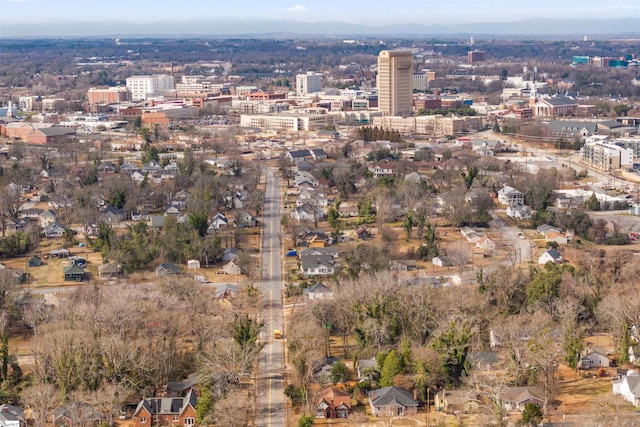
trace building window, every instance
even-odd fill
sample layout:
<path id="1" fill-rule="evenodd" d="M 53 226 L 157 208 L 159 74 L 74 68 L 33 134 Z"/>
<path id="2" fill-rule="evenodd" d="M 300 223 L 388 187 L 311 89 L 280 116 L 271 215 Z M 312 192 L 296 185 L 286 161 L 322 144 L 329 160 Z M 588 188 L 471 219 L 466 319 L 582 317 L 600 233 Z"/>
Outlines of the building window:
<path id="1" fill-rule="evenodd" d="M 184 419 L 184 425 L 187 426 L 193 426 L 195 423 L 195 419 L 192 417 L 188 417 Z"/>
<path id="2" fill-rule="evenodd" d="M 179 415 L 174 415 L 173 418 L 173 422 L 179 422 Z"/>
<path id="3" fill-rule="evenodd" d="M 146 424 L 147 420 L 147 418 L 145 417 L 141 417 L 140 422 L 142 424 Z"/>

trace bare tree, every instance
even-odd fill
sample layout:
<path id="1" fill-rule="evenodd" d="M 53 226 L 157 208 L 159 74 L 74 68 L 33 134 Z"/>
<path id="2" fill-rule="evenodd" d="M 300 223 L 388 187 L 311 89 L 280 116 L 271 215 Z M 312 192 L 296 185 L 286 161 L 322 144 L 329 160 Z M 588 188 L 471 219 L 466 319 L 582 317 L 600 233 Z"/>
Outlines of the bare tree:
<path id="1" fill-rule="evenodd" d="M 38 383 L 25 389 L 22 394 L 22 398 L 27 407 L 31 410 L 33 420 L 36 427 L 46 427 L 48 416 L 57 406 L 59 402 L 58 393 L 53 385 L 45 383 Z"/>

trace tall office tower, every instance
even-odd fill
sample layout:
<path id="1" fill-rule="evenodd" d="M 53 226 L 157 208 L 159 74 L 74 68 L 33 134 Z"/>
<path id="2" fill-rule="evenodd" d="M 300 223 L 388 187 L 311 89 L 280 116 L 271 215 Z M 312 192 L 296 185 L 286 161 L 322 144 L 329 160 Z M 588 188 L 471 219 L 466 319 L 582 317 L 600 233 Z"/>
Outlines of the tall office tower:
<path id="1" fill-rule="evenodd" d="M 322 91 L 322 74 L 310 71 L 305 74 L 300 74 L 296 75 L 296 95 L 305 95 Z"/>
<path id="2" fill-rule="evenodd" d="M 411 51 L 389 51 L 385 50 L 380 52 L 378 59 L 378 75 L 377 79 L 378 97 L 378 107 L 379 111 L 393 116 L 407 116 L 412 114 L 413 110 L 413 57 Z"/>

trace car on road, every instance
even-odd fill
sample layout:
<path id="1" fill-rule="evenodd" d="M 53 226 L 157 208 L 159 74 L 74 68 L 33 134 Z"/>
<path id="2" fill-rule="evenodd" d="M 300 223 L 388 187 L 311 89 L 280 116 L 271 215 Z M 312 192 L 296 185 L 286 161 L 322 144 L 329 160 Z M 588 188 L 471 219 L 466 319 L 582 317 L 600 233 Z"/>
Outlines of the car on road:
<path id="1" fill-rule="evenodd" d="M 519 238 L 525 240 L 523 239 L 527 239 L 526 238 L 523 233 L 518 233 L 518 236 Z"/>

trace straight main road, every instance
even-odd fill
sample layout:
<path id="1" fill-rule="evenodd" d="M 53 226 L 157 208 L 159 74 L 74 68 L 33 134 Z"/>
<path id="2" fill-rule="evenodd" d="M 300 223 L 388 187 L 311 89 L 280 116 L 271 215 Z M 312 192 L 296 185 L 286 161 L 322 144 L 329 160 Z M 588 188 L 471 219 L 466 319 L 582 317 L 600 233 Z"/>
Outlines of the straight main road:
<path id="1" fill-rule="evenodd" d="M 284 365 L 283 340 L 274 338 L 274 330 L 279 330 L 286 334 L 282 316 L 282 255 L 280 225 L 280 180 L 272 168 L 266 170 L 266 191 L 263 215 L 262 254 L 262 269 L 263 279 L 260 285 L 265 301 L 263 319 L 264 324 L 262 336 L 262 340 L 265 344 L 259 358 L 258 389 L 258 410 L 254 422 L 254 426 L 285 426 L 284 390 L 283 371 Z"/>

